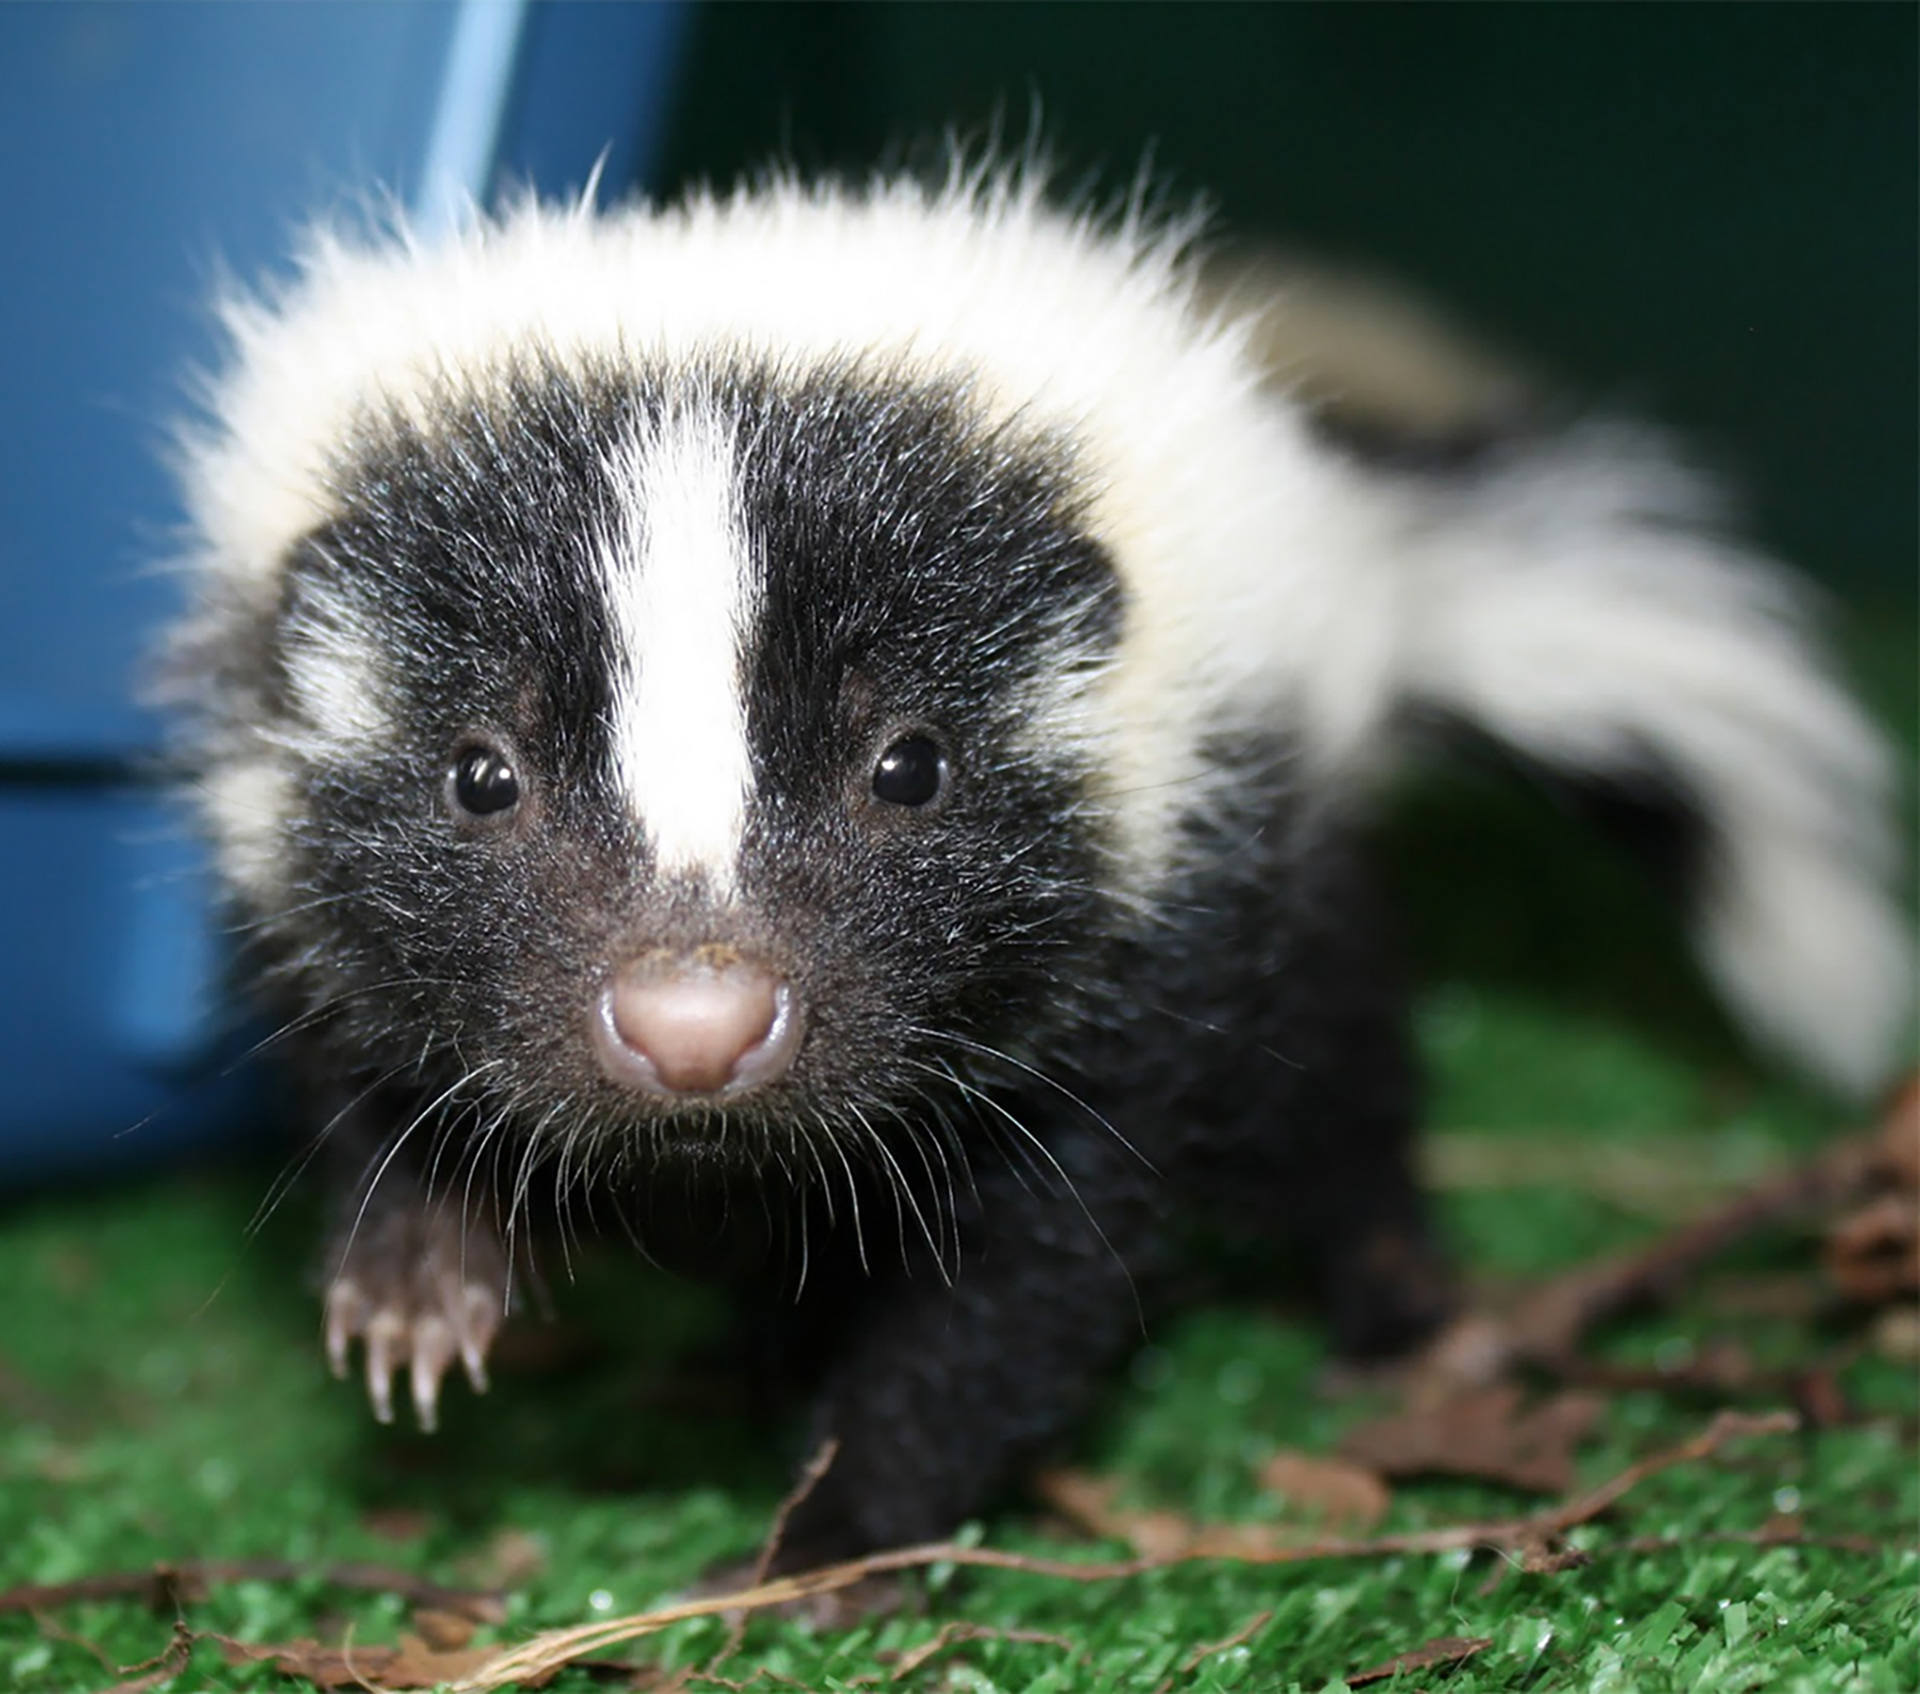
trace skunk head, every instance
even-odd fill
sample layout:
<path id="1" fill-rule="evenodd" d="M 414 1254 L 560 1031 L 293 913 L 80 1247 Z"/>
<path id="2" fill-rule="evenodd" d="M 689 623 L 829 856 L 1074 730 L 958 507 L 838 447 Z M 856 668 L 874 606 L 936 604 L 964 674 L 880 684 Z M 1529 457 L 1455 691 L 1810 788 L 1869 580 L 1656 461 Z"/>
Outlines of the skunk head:
<path id="1" fill-rule="evenodd" d="M 1248 716 L 1270 715 L 1275 639 L 1267 609 L 1287 599 L 1286 569 L 1268 571 L 1298 458 L 1231 339 L 1188 309 L 1177 231 L 1097 228 L 1046 209 L 1037 184 L 993 176 L 930 192 L 905 184 L 817 192 L 782 183 L 728 200 L 606 216 L 529 206 L 434 247 L 318 236 L 280 295 L 229 304 L 232 355 L 184 452 L 198 603 L 176 638 L 220 868 L 301 1015 L 331 1027 L 357 1076 L 396 1075 L 525 1128 L 750 1148 L 772 1131 L 896 1112 L 993 1051 L 1018 1066 L 1047 1019 L 1075 1018 L 1106 929 L 1164 881 L 1223 701 L 1260 679 Z M 1311 596 L 1286 614 L 1311 646 Z"/>
<path id="2" fill-rule="evenodd" d="M 276 595 L 247 643 L 258 713 L 256 769 L 271 771 L 269 813 L 237 824 L 269 858 L 266 921 L 305 1001 L 327 1008 L 355 1061 L 506 1109 L 518 1123 L 631 1128 L 701 1151 L 744 1124 L 830 1125 L 903 1104 L 976 1046 L 999 1046 L 1040 1003 L 1061 954 L 1086 944 L 1103 842 L 1076 717 L 1120 638 L 1121 596 L 1111 564 L 1080 523 L 1071 459 L 1061 442 L 987 421 L 962 388 L 856 362 L 796 375 L 762 364 L 561 363 L 536 358 L 443 384 L 412 414 L 366 410 L 334 470 L 330 512 L 285 549 Z"/>

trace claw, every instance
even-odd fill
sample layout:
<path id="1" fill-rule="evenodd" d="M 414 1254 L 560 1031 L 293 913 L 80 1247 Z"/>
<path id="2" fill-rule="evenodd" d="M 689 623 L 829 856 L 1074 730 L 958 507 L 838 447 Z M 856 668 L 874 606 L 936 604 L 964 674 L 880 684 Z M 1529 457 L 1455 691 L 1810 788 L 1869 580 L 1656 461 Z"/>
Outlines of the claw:
<path id="1" fill-rule="evenodd" d="M 390 1312 L 382 1312 L 375 1317 L 365 1331 L 365 1360 L 368 1391 L 377 1421 L 384 1425 L 393 1423 L 392 1379 L 395 1368 L 404 1352 L 406 1339 L 404 1321 Z"/>
<path id="2" fill-rule="evenodd" d="M 456 1353 L 456 1345 L 451 1326 L 442 1318 L 428 1315 L 417 1322 L 414 1329 L 410 1375 L 410 1386 L 418 1425 L 423 1431 L 432 1432 L 437 1426 L 437 1401 L 440 1384 Z"/>
<path id="3" fill-rule="evenodd" d="M 489 1299 L 482 1289 L 468 1287 L 462 1304 L 459 1331 L 459 1352 L 467 1378 L 475 1393 L 486 1393 L 488 1386 L 485 1358 L 504 1315 L 499 1301 Z"/>
<path id="4" fill-rule="evenodd" d="M 344 1277 L 335 1282 L 328 1292 L 326 1307 L 326 1354 L 332 1374 L 337 1380 L 345 1380 L 349 1372 L 349 1353 L 352 1339 L 365 1331 L 370 1315 L 370 1306 L 356 1283 Z"/>
<path id="5" fill-rule="evenodd" d="M 401 1230 L 350 1250 L 326 1295 L 324 1344 L 329 1365 L 336 1377 L 347 1377 L 353 1340 L 362 1342 L 367 1392 L 376 1418 L 385 1425 L 394 1421 L 394 1377 L 404 1370 L 408 1394 L 421 1430 L 435 1430 L 440 1389 L 456 1357 L 476 1393 L 488 1388 L 485 1357 L 505 1315 L 505 1265 L 497 1240 L 482 1232 L 464 1232 L 436 1213 L 403 1217 Z"/>

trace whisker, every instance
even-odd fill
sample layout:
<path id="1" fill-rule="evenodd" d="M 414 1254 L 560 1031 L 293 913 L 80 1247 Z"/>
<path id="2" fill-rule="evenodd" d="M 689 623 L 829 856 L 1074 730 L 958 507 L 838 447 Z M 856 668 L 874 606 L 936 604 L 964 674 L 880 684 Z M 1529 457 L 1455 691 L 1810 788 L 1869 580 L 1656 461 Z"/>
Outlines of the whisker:
<path id="1" fill-rule="evenodd" d="M 884 1161 L 891 1177 L 899 1236 L 901 1241 L 902 1270 L 910 1270 L 906 1255 L 905 1217 L 902 1204 L 911 1209 L 935 1262 L 943 1283 L 949 1287 L 953 1284 L 944 1257 L 918 1200 L 886 1141 L 874 1129 L 870 1121 L 857 1107 L 849 1107 L 869 1145 Z"/>
<path id="2" fill-rule="evenodd" d="M 1058 1179 L 1059 1187 L 1073 1202 L 1088 1225 L 1126 1279 L 1134 1298 L 1137 1311 L 1144 1312 L 1131 1271 L 1068 1173 L 1041 1137 L 991 1093 L 966 1085 L 957 1076 L 953 1079 L 974 1099 L 996 1112 L 1040 1158 Z M 1115 1143 L 1136 1158 L 1146 1170 L 1157 1176 L 1158 1172 L 1101 1116 L 1063 1086 L 1053 1085 L 1082 1107 L 1110 1134 Z M 964 1047 L 1009 1061 L 1027 1073 L 1047 1082 L 1051 1080 L 1030 1066 L 963 1038 L 948 1037 Z"/>
<path id="3" fill-rule="evenodd" d="M 335 1271 L 349 1259 L 375 1193 L 401 1150 L 419 1128 L 466 1080 L 464 1074 L 426 1106 L 412 1116 L 404 1129 L 391 1138 L 388 1148 L 368 1180 L 354 1219 L 335 1266 Z"/>
<path id="4" fill-rule="evenodd" d="M 995 1061 L 1009 1065 L 1059 1093 L 1087 1116 L 1120 1147 L 1150 1173 L 1158 1177 L 1161 1173 L 1108 1119 L 1081 1096 L 1045 1072 L 1007 1052 L 954 1033 L 921 1026 L 908 1026 L 909 1032 L 937 1042 L 949 1043 Z"/>
<path id="5" fill-rule="evenodd" d="M 1006 1109 L 984 1091 L 968 1081 L 945 1059 L 931 1060 L 915 1058 L 909 1063 L 955 1090 L 969 1109 L 972 1120 L 1000 1151 L 1008 1168 L 1026 1192 L 1033 1193 L 1028 1177 L 1041 1179 L 1041 1173 L 1022 1143 L 1007 1141 L 994 1121 L 986 1118 L 976 1109 L 979 1104 L 991 1105 L 1003 1117 Z M 962 1145 L 956 1148 L 966 1173 L 970 1196 L 977 1201 L 978 1191 Z M 947 1121 L 942 1112 L 940 1120 L 945 1125 Z"/>
<path id="6" fill-rule="evenodd" d="M 961 1253 L 957 1207 L 954 1198 L 951 1168 L 944 1147 L 937 1138 L 930 1138 L 919 1119 L 897 1111 L 894 1117 L 900 1124 L 908 1142 L 918 1155 L 929 1184 L 929 1202 L 933 1209 L 934 1221 L 940 1225 L 940 1246 L 935 1251 L 936 1261 L 940 1264 L 943 1282 L 950 1286 L 960 1267 Z M 928 1149 L 929 1141 L 938 1157 L 945 1180 L 947 1203 L 943 1212 L 940 1200 L 940 1186 L 936 1181 Z M 943 1256 L 949 1239 L 953 1246 L 953 1270 L 948 1272 Z"/>
<path id="7" fill-rule="evenodd" d="M 827 1126 L 827 1141 L 837 1157 L 846 1180 L 850 1215 L 855 1237 L 858 1258 L 863 1275 L 872 1275 L 865 1240 L 858 1187 L 851 1165 L 847 1158 L 843 1138 L 833 1132 L 831 1126 Z"/>
<path id="8" fill-rule="evenodd" d="M 386 1085 L 406 1067 L 403 1063 L 377 1076 L 361 1091 L 350 1099 L 314 1134 L 296 1157 L 283 1166 L 270 1185 L 243 1232 L 246 1238 L 254 1239 L 291 1193 L 295 1185 L 311 1166 L 342 1121 L 382 1087 Z"/>

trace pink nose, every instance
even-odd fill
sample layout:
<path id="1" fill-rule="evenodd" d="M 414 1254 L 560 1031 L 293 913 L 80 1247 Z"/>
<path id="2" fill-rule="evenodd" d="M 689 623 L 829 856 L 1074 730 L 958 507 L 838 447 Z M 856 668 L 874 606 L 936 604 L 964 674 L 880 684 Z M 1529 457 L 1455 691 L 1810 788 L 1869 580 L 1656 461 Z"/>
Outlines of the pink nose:
<path id="1" fill-rule="evenodd" d="M 788 984 L 760 965 L 739 961 L 716 966 L 696 959 L 646 960 L 619 971 L 602 991 L 593 1021 L 596 1053 L 605 1072 L 617 1082 L 665 1096 L 743 1093 L 784 1075 L 798 1046 L 801 1020 L 797 1000 Z"/>

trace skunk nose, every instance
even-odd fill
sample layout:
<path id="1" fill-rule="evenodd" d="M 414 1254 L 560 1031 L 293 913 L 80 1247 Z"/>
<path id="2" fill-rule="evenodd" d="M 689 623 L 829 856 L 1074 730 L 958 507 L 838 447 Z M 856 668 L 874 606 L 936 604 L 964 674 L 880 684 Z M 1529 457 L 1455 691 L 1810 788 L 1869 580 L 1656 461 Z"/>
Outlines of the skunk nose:
<path id="1" fill-rule="evenodd" d="M 649 958 L 619 970 L 601 993 L 593 1022 L 596 1052 L 604 1071 L 615 1081 L 664 1096 L 742 1093 L 778 1079 L 787 1071 L 799 1041 L 801 1019 L 797 998 L 787 983 L 762 966 L 738 959 L 718 964 L 695 958 Z"/>

